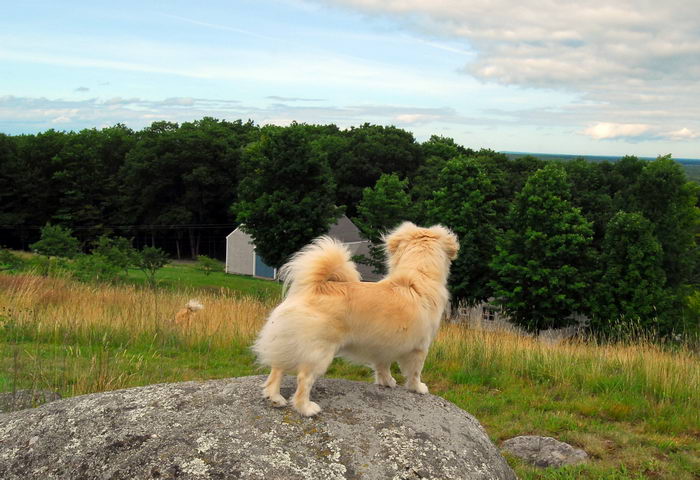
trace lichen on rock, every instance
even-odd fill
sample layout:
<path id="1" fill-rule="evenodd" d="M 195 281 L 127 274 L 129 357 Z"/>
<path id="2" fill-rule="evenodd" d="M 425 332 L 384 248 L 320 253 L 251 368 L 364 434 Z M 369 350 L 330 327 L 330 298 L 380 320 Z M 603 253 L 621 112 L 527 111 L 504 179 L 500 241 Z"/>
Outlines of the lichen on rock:
<path id="1" fill-rule="evenodd" d="M 515 475 L 474 418 L 446 400 L 430 395 L 418 395 L 400 388 L 390 389 L 365 383 L 330 379 L 320 379 L 314 388 L 314 396 L 325 410 L 317 417 L 305 419 L 289 408 L 275 409 L 259 396 L 264 377 L 244 377 L 223 380 L 157 385 L 69 398 L 29 410 L 0 415 L 0 478 L 9 480 L 54 478 L 109 479 L 343 479 L 514 479 Z M 283 381 L 282 394 L 289 397 L 294 389 L 293 377 Z"/>

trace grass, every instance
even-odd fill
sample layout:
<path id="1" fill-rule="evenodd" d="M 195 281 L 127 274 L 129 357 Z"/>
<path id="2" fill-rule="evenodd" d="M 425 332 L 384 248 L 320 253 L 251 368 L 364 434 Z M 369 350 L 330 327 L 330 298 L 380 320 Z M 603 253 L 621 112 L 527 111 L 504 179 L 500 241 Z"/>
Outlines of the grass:
<path id="1" fill-rule="evenodd" d="M 424 376 L 432 391 L 478 417 L 496 444 L 515 435 L 536 434 L 552 436 L 586 450 L 592 458 L 588 465 L 540 470 L 509 459 L 520 478 L 575 479 L 699 478 L 700 474 L 700 357 L 690 346 L 672 348 L 643 341 L 633 344 L 598 345 L 593 343 L 545 344 L 534 339 L 501 332 L 484 332 L 446 323 L 439 333 L 425 365 Z M 69 279 L 20 275 L 0 275 L 0 392 L 21 388 L 49 388 L 68 396 L 155 383 L 218 378 L 264 373 L 256 367 L 249 348 L 267 313 L 277 302 L 276 294 L 244 296 L 219 283 L 211 289 L 192 280 L 194 287 L 177 289 L 177 281 L 188 282 L 198 275 L 177 264 L 160 281 L 168 287 L 157 292 L 135 284 L 104 286 L 78 283 Z M 189 331 L 171 323 L 175 312 L 195 295 L 205 306 Z M 332 377 L 371 381 L 371 370 L 336 359 L 327 373 Z"/>
<path id="2" fill-rule="evenodd" d="M 185 284 L 189 289 L 214 292 L 223 288 L 240 295 L 251 296 L 261 299 L 278 298 L 281 294 L 281 283 L 248 276 L 227 274 L 223 272 L 212 272 L 208 275 L 197 268 L 195 262 L 177 261 L 169 264 L 157 272 L 156 277 L 159 287 L 175 290 L 181 290 Z M 130 269 L 126 278 L 127 283 L 135 285 L 146 285 L 146 276 L 141 270 Z"/>

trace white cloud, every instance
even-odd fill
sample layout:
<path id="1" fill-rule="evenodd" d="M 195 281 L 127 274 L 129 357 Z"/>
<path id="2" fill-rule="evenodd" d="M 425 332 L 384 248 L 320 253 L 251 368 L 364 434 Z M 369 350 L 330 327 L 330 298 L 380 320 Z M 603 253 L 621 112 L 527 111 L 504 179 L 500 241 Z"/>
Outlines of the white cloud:
<path id="1" fill-rule="evenodd" d="M 592 138 L 639 138 L 650 134 L 669 139 L 692 139 L 700 129 L 700 93 L 700 17 L 696 0 L 670 0 L 662 2 L 650 2 L 643 0 L 621 0 L 612 4 L 606 0 L 592 0 L 588 2 L 558 2 L 550 0 L 356 0 L 326 0 L 322 2 L 390 19 L 417 36 L 461 42 L 476 52 L 475 59 L 462 65 L 461 71 L 484 82 L 531 88 L 568 91 L 579 96 L 581 103 L 558 111 L 539 112 L 539 118 L 547 121 L 550 126 L 567 123 L 579 131 L 603 117 L 608 121 L 585 129 Z M 642 132 L 642 125 L 649 127 Z"/>
<path id="2" fill-rule="evenodd" d="M 667 137 L 674 140 L 687 140 L 691 139 L 700 138 L 700 133 L 694 132 L 687 128 L 681 128 L 681 129 L 667 133 Z"/>
<path id="3" fill-rule="evenodd" d="M 597 140 L 605 139 L 626 138 L 630 138 L 641 137 L 649 133 L 651 129 L 650 125 L 639 124 L 627 124 L 605 123 L 599 123 L 586 129 L 583 133 Z"/>

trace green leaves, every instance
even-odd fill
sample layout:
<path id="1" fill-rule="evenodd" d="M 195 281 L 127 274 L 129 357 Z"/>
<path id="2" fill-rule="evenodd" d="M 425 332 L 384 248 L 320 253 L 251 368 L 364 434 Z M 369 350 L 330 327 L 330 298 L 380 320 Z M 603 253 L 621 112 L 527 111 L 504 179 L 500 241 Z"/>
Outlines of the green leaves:
<path id="1" fill-rule="evenodd" d="M 334 183 L 326 157 L 312 141 L 313 127 L 301 124 L 293 124 L 286 128 L 271 126 L 263 128 L 260 140 L 248 146 L 243 153 L 241 161 L 241 180 L 238 191 L 238 201 L 233 205 L 232 210 L 245 231 L 253 237 L 257 252 L 269 266 L 279 267 L 294 253 L 315 237 L 328 231 L 328 226 L 340 215 L 341 210 L 334 205 Z"/>
<path id="2" fill-rule="evenodd" d="M 79 251 L 79 242 L 76 238 L 72 236 L 72 230 L 63 227 L 59 225 L 54 225 L 48 224 L 41 229 L 41 236 L 40 240 L 30 245 L 31 249 L 40 254 L 49 257 L 53 257 L 72 258 L 78 255 Z"/>
<path id="3" fill-rule="evenodd" d="M 460 251 L 451 268 L 450 287 L 454 301 L 462 300 L 473 304 L 487 299 L 492 293 L 487 280 L 493 275 L 488 263 L 495 251 L 495 240 L 497 236 L 495 200 L 494 196 L 495 188 L 479 161 L 475 159 L 464 157 L 456 157 L 446 162 L 438 177 L 437 182 L 440 187 L 426 203 L 426 208 L 428 223 L 440 223 L 452 229 L 460 238 Z"/>
<path id="4" fill-rule="evenodd" d="M 412 200 L 407 192 L 408 184 L 408 179 L 401 180 L 397 174 L 383 174 L 373 188 L 364 188 L 362 199 L 357 207 L 358 217 L 353 219 L 355 224 L 360 230 L 363 236 L 371 242 L 369 259 L 363 257 L 358 260 L 373 266 L 375 273 L 385 273 L 385 258 L 383 249 L 381 245 L 382 239 L 382 234 L 392 229 L 405 220 L 414 220 Z"/>
<path id="5" fill-rule="evenodd" d="M 570 188 L 565 171 L 559 165 L 551 164 L 533 173 L 517 196 L 508 217 L 509 228 L 497 241 L 497 252 L 491 263 L 495 276 L 491 282 L 497 300 L 508 313 L 513 321 L 531 331 L 564 326 L 572 322 L 571 315 L 587 311 L 585 292 L 590 285 L 592 225 L 570 201 Z"/>

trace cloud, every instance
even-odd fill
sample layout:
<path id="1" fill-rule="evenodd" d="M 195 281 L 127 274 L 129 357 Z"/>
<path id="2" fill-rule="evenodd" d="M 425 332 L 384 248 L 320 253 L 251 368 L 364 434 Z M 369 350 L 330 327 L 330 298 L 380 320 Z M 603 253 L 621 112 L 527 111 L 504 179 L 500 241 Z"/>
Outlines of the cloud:
<path id="1" fill-rule="evenodd" d="M 599 123 L 586 129 L 583 133 L 597 140 L 605 139 L 626 138 L 637 138 L 646 135 L 651 129 L 650 125 L 638 124 L 627 124 L 605 123 Z"/>
<path id="2" fill-rule="evenodd" d="M 683 128 L 673 131 L 665 131 L 651 125 L 641 124 L 623 124 L 602 122 L 604 123 L 598 123 L 587 128 L 582 133 L 596 140 L 624 139 L 637 141 L 646 140 L 663 140 L 678 141 L 691 140 L 700 137 L 700 135 L 687 128 Z"/>
<path id="3" fill-rule="evenodd" d="M 670 132 L 666 135 L 669 139 L 676 140 L 688 140 L 698 138 L 700 138 L 700 133 L 694 132 L 687 128 L 682 128 L 675 131 Z"/>
<path id="4" fill-rule="evenodd" d="M 290 97 L 280 96 L 268 96 L 265 98 L 282 102 L 320 102 L 325 101 L 325 99 L 313 98 Z"/>
<path id="5" fill-rule="evenodd" d="M 475 53 L 475 57 L 460 66 L 459 71 L 483 82 L 534 89 L 557 90 L 571 93 L 581 100 L 571 108 L 547 112 L 549 126 L 570 121 L 578 132 L 587 125 L 586 134 L 594 138 L 639 138 L 639 125 L 649 125 L 648 131 L 667 139 L 698 138 L 693 132 L 700 131 L 700 97 L 697 86 L 700 81 L 700 15 L 690 14 L 698 9 L 696 0 L 672 0 L 665 2 L 648 2 L 644 0 L 621 0 L 612 4 L 605 0 L 592 0 L 588 2 L 554 2 L 550 0 L 497 0 L 483 1 L 439 0 L 428 2 L 420 0 L 325 0 L 324 3 L 391 19 L 404 31 L 410 31 L 416 36 L 460 42 Z M 595 117 L 610 119 L 599 126 L 594 125 Z"/>
<path id="6" fill-rule="evenodd" d="M 77 88 L 74 91 L 78 93 L 83 93 L 88 92 L 91 90 L 87 87 L 81 86 Z"/>
<path id="7" fill-rule="evenodd" d="M 142 128 L 157 120 L 166 120 L 176 122 L 192 121 L 207 116 L 229 120 L 251 119 L 261 124 L 271 123 L 285 125 L 294 121 L 310 123 L 334 123 L 342 128 L 368 123 L 389 124 L 411 129 L 438 124 L 481 125 L 489 123 L 483 119 L 464 117 L 451 107 L 424 108 L 410 106 L 373 104 L 361 105 L 331 106 L 275 104 L 271 105 L 251 105 L 232 99 L 211 99 L 187 97 L 174 97 L 161 100 L 150 100 L 134 97 L 129 98 L 113 97 L 105 99 L 95 98 L 84 100 L 74 100 L 20 97 L 7 95 L 0 97 L 0 131 L 9 132 L 27 130 L 37 131 L 59 125 L 68 129 L 78 130 L 99 125 L 122 123 L 137 129 Z"/>

